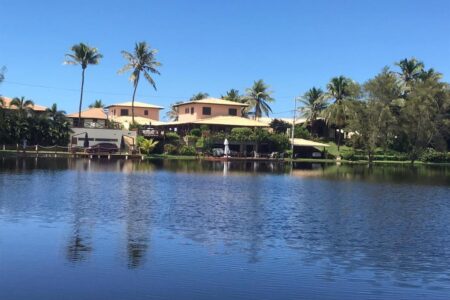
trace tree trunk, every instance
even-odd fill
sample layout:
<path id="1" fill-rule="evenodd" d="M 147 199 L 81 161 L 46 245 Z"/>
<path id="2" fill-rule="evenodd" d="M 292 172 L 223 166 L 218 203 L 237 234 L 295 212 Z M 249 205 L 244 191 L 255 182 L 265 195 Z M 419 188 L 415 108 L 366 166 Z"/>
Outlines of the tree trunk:
<path id="1" fill-rule="evenodd" d="M 83 68 L 82 71 L 81 92 L 80 95 L 79 111 L 78 120 L 78 127 L 81 127 L 81 112 L 82 106 L 83 94 L 84 86 L 85 72 L 85 68 Z"/>
<path id="2" fill-rule="evenodd" d="M 337 128 L 338 135 L 337 140 L 337 147 L 338 151 L 340 150 L 340 146 L 341 134 L 340 129 L 338 126 Z"/>
<path id="3" fill-rule="evenodd" d="M 134 89 L 132 99 L 132 123 L 134 126 L 135 121 L 134 120 L 134 104 L 136 92 L 138 86 L 139 78 L 138 76 L 136 79 L 136 81 L 134 85 Z"/>

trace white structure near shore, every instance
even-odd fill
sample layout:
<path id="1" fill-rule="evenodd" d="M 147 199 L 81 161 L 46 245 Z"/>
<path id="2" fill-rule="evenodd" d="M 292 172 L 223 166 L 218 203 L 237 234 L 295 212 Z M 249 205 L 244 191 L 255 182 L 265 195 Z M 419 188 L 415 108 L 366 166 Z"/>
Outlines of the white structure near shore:
<path id="1" fill-rule="evenodd" d="M 135 145 L 136 143 L 137 131 L 132 131 L 116 129 L 110 129 L 88 128 L 78 128 L 74 127 L 76 128 L 72 128 L 72 132 L 70 136 L 70 146 L 73 147 L 80 146 L 78 147 L 83 147 L 86 134 L 87 133 L 89 141 L 89 146 L 93 146 L 100 143 L 109 143 L 117 145 L 118 148 L 120 148 L 121 141 L 123 136 L 126 144 L 129 146 Z"/>

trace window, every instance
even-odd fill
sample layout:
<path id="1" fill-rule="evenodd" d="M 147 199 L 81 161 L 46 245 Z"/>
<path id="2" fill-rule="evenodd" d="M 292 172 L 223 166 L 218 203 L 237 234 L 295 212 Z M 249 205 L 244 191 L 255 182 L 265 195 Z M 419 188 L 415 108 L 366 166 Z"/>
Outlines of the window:
<path id="1" fill-rule="evenodd" d="M 233 116 L 237 116 L 237 109 L 235 108 L 229 108 L 229 115 Z"/>
<path id="2" fill-rule="evenodd" d="M 148 110 L 144 110 L 144 115 L 147 116 L 148 116 Z"/>
<path id="3" fill-rule="evenodd" d="M 193 114 L 194 114 L 194 107 L 191 107 L 190 109 L 190 113 Z"/>
<path id="4" fill-rule="evenodd" d="M 211 115 L 211 107 L 202 107 L 202 114 L 205 115 Z"/>
<path id="5" fill-rule="evenodd" d="M 189 108 L 185 108 L 185 113 L 188 114 L 189 112 Z"/>
<path id="6" fill-rule="evenodd" d="M 123 116 L 128 116 L 128 109 L 121 109 L 120 111 L 120 115 Z"/>

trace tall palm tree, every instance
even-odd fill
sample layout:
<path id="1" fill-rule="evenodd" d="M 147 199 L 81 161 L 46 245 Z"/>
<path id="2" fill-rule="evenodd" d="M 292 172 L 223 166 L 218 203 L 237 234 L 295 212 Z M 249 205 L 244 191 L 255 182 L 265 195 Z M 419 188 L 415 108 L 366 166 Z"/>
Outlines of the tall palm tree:
<path id="1" fill-rule="evenodd" d="M 303 106 L 300 109 L 304 117 L 306 117 L 308 122 L 309 122 L 311 127 L 311 131 L 314 132 L 315 124 L 317 119 L 326 108 L 327 104 L 325 100 L 325 94 L 321 88 L 312 87 L 301 97 L 300 101 Z"/>
<path id="2" fill-rule="evenodd" d="M 134 52 L 132 53 L 125 51 L 121 52 L 123 56 L 128 62 L 122 69 L 117 72 L 120 74 L 132 70 L 131 76 L 129 78 L 133 83 L 134 88 L 132 98 L 132 122 L 134 125 L 134 104 L 136 92 L 138 85 L 141 73 L 142 73 L 146 79 L 153 87 L 156 91 L 156 86 L 155 82 L 151 76 L 150 73 L 161 75 L 157 68 L 162 64 L 156 60 L 157 49 L 153 49 L 145 42 L 139 42 L 135 44 Z"/>
<path id="3" fill-rule="evenodd" d="M 246 103 L 249 104 L 249 109 L 254 109 L 253 115 L 255 119 L 259 119 L 263 113 L 268 116 L 270 111 L 272 113 L 271 107 L 268 105 L 275 100 L 271 96 L 272 92 L 268 90 L 269 86 L 264 83 L 262 79 L 259 80 L 254 82 L 253 87 L 246 89 Z"/>
<path id="4" fill-rule="evenodd" d="M 10 103 L 10 107 L 15 106 L 17 109 L 19 117 L 23 118 L 23 117 L 27 116 L 25 114 L 31 111 L 35 103 L 33 101 L 28 99 L 28 100 L 24 97 L 18 98 L 16 97 L 12 99 Z"/>
<path id="5" fill-rule="evenodd" d="M 97 48 L 90 47 L 84 43 L 80 43 L 75 45 L 71 47 L 72 53 L 66 54 L 66 59 L 63 64 L 76 65 L 80 65 L 82 69 L 82 75 L 80 96 L 79 111 L 78 122 L 78 126 L 81 126 L 81 115 L 83 96 L 84 85 L 85 75 L 85 71 L 88 65 L 98 65 L 103 55 L 99 53 Z"/>
<path id="6" fill-rule="evenodd" d="M 103 108 L 104 106 L 104 105 L 101 99 L 97 99 L 96 101 L 95 99 L 95 102 L 89 105 L 89 108 Z"/>
<path id="7" fill-rule="evenodd" d="M 205 99 L 209 97 L 209 94 L 204 92 L 199 92 L 195 94 L 189 99 L 189 101 L 193 101 Z"/>
<path id="8" fill-rule="evenodd" d="M 236 89 L 230 89 L 230 90 L 226 92 L 226 94 L 221 96 L 222 99 L 237 102 L 242 102 L 243 98 L 239 93 L 240 92 Z"/>
<path id="9" fill-rule="evenodd" d="M 343 76 L 331 78 L 331 81 L 327 85 L 327 92 L 325 97 L 333 101 L 333 103 L 326 108 L 323 112 L 323 114 L 327 122 L 335 125 L 338 133 L 338 137 L 337 142 L 338 150 L 340 149 L 341 133 L 342 128 L 345 126 L 347 116 L 349 113 L 351 102 L 357 95 L 355 94 L 359 92 L 356 88 L 354 88 L 358 86 L 350 79 Z"/>

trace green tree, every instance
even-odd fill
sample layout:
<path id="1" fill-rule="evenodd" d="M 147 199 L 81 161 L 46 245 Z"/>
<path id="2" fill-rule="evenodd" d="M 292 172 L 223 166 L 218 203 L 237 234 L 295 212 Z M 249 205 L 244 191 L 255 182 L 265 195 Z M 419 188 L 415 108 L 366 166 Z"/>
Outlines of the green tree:
<path id="1" fill-rule="evenodd" d="M 193 101 L 205 99 L 209 97 L 209 93 L 199 92 L 195 94 L 189 99 L 189 101 Z"/>
<path id="2" fill-rule="evenodd" d="M 327 103 L 325 99 L 325 94 L 321 88 L 312 87 L 301 97 L 300 101 L 302 105 L 300 109 L 303 116 L 307 118 L 307 122 L 310 124 L 313 135 L 316 131 L 316 124 L 317 120 L 321 115 L 323 111 L 327 108 Z"/>
<path id="3" fill-rule="evenodd" d="M 104 105 L 101 99 L 98 99 L 94 101 L 95 102 L 91 104 L 90 103 L 89 108 L 103 108 L 104 106 Z"/>
<path id="4" fill-rule="evenodd" d="M 235 89 L 231 89 L 227 91 L 226 94 L 221 96 L 221 98 L 225 100 L 237 102 L 242 103 L 243 99 L 242 99 L 243 97 L 239 94 L 239 90 Z"/>
<path id="5" fill-rule="evenodd" d="M 75 45 L 71 49 L 72 53 L 66 54 L 66 59 L 64 64 L 73 65 L 80 65 L 82 69 L 82 74 L 80 96 L 79 109 L 78 126 L 81 126 L 81 115 L 83 96 L 85 76 L 85 71 L 88 65 L 98 65 L 103 55 L 99 53 L 97 48 L 90 47 L 84 43 L 80 43 Z"/>
<path id="6" fill-rule="evenodd" d="M 355 99 L 360 95 L 360 89 L 359 85 L 348 78 L 343 76 L 339 76 L 331 79 L 331 80 L 327 85 L 327 92 L 325 96 L 327 99 L 332 100 L 332 104 L 327 107 L 323 112 L 323 114 L 328 124 L 332 124 L 336 127 L 337 135 L 337 146 L 339 151 L 342 133 L 342 132 L 346 124 L 346 120 L 351 108 L 352 102 Z"/>
<path id="7" fill-rule="evenodd" d="M 183 101 L 178 101 L 173 104 L 170 105 L 170 110 L 166 112 L 166 117 L 171 121 L 178 121 L 178 106 L 175 105 L 183 103 Z"/>
<path id="8" fill-rule="evenodd" d="M 274 99 L 271 97 L 272 91 L 269 91 L 269 86 L 265 84 L 263 80 L 261 79 L 254 82 L 253 86 L 247 89 L 245 99 L 246 103 L 250 106 L 248 108 L 249 110 L 253 109 L 253 114 L 255 119 L 258 119 L 264 114 L 269 117 L 269 112 L 273 112 L 269 104 L 270 103 L 274 102 Z"/>
<path id="9" fill-rule="evenodd" d="M 26 97 L 17 98 L 17 97 L 12 99 L 10 103 L 10 107 L 16 107 L 18 114 L 19 118 L 24 118 L 28 116 L 32 110 L 34 106 L 34 102 L 33 101 L 28 99 L 28 100 L 24 98 Z"/>
<path id="10" fill-rule="evenodd" d="M 125 51 L 121 52 L 123 56 L 128 62 L 122 69 L 117 72 L 120 74 L 128 71 L 132 71 L 131 75 L 129 79 L 132 81 L 134 89 L 133 88 L 132 103 L 132 123 L 134 123 L 134 104 L 135 100 L 136 92 L 141 74 L 143 74 L 145 78 L 152 87 L 156 90 L 156 84 L 154 80 L 150 74 L 156 74 L 161 75 L 158 69 L 162 64 L 156 60 L 156 55 L 158 51 L 156 49 L 152 49 L 146 42 L 140 42 L 135 44 L 134 52 L 132 53 Z"/>
<path id="11" fill-rule="evenodd" d="M 65 114 L 66 112 L 62 110 L 58 110 L 57 104 L 55 102 L 51 107 L 46 109 L 46 113 L 48 117 L 52 120 L 58 120 L 65 119 Z"/>

